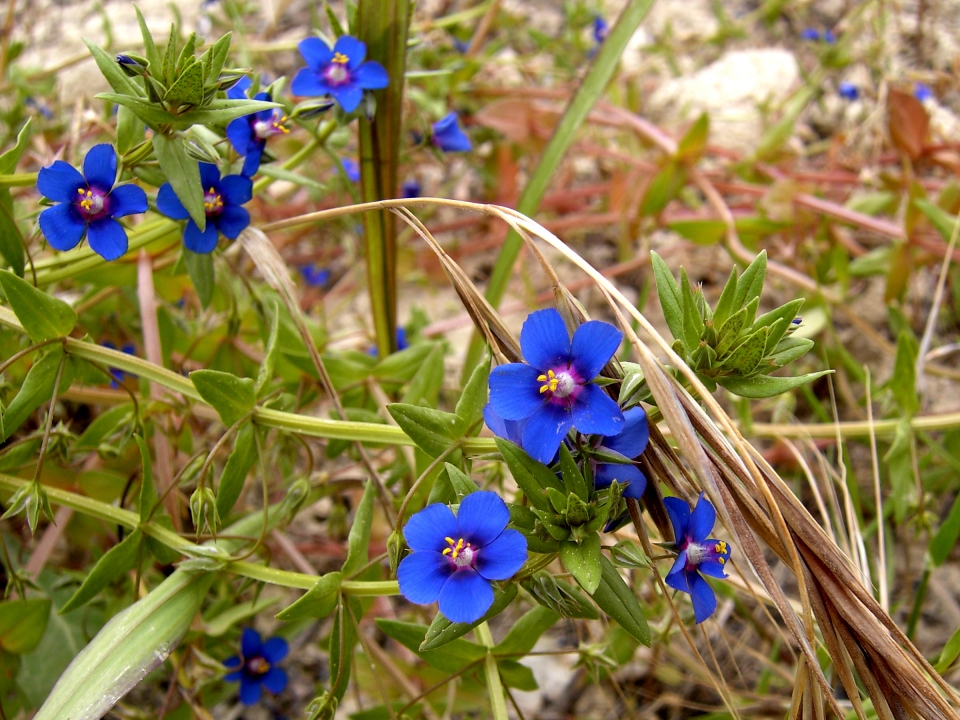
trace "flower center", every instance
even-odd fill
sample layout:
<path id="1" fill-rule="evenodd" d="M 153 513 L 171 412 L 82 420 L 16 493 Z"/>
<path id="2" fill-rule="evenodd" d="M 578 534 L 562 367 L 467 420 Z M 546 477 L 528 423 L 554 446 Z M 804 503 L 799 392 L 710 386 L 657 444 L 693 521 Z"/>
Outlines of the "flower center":
<path id="1" fill-rule="evenodd" d="M 718 541 L 711 546 L 697 543 L 690 543 L 686 546 L 687 558 L 687 568 L 700 565 L 712 552 L 719 556 L 717 560 L 721 565 L 725 564 L 726 560 L 723 556 L 728 552 L 728 544 L 724 541 Z"/>
<path id="2" fill-rule="evenodd" d="M 255 122 L 253 127 L 255 135 L 260 139 L 264 140 L 279 134 L 288 134 L 290 131 L 285 124 L 288 120 L 287 116 L 280 116 L 275 111 L 271 120 L 262 120 Z"/>
<path id="3" fill-rule="evenodd" d="M 103 214 L 106 199 L 105 196 L 89 188 L 78 188 L 78 199 L 76 204 L 81 213 L 88 220 L 93 219 Z"/>
<path id="4" fill-rule="evenodd" d="M 475 566 L 478 549 L 474 548 L 462 538 L 455 541 L 452 537 L 446 537 L 445 539 L 449 547 L 443 550 L 442 554 L 448 557 L 455 569 L 471 568 Z"/>
<path id="5" fill-rule="evenodd" d="M 576 386 L 576 382 L 572 375 L 567 371 L 563 371 L 556 373 L 552 370 L 548 370 L 546 374 L 539 375 L 537 379 L 542 384 L 539 390 L 541 394 L 548 393 L 552 397 L 563 399 L 571 395 Z"/>
<path id="6" fill-rule="evenodd" d="M 270 670 L 270 664 L 262 657 L 253 657 L 247 661 L 247 669 L 251 674 L 258 675 L 262 675 L 266 673 Z"/>
<path id="7" fill-rule="evenodd" d="M 221 196 L 212 186 L 204 195 L 204 206 L 206 215 L 210 216 L 219 214 L 222 210 L 224 204 Z"/>
<path id="8" fill-rule="evenodd" d="M 346 66 L 349 61 L 349 57 L 336 51 L 330 63 L 324 71 L 324 77 L 328 84 L 335 85 L 340 85 L 350 81 L 350 72 Z"/>

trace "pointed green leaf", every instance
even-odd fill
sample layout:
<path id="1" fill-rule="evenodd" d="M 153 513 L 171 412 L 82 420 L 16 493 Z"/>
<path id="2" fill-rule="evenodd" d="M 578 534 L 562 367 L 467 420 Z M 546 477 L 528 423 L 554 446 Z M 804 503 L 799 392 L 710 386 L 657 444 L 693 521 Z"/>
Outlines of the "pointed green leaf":
<path id="1" fill-rule="evenodd" d="M 203 308 L 207 308 L 212 301 L 216 287 L 215 265 L 212 253 L 195 253 L 184 247 L 181 251 L 185 267 Z"/>
<path id="2" fill-rule="evenodd" d="M 767 255 L 764 249 L 750 264 L 739 278 L 737 285 L 737 292 L 734 302 L 734 307 L 738 309 L 744 306 L 754 299 L 759 297 L 762 290 L 766 272 L 767 260 Z"/>
<path id="3" fill-rule="evenodd" d="M 916 362 L 918 351 L 917 342 L 909 331 L 901 331 L 898 338 L 894 368 L 890 381 L 890 385 L 899 410 L 901 414 L 911 417 L 919 410 L 919 400 L 916 389 Z"/>
<path id="4" fill-rule="evenodd" d="M 321 619 L 327 617 L 336 609 L 343 578 L 342 572 L 331 572 L 319 578 L 314 586 L 292 604 L 280 612 L 276 617 L 283 622 L 293 622 L 307 618 Z"/>
<path id="5" fill-rule="evenodd" d="M 118 104 L 129 108 L 150 127 L 155 130 L 160 124 L 176 124 L 178 117 L 144 99 L 132 96 L 110 93 L 98 93 L 95 98 Z"/>
<path id="6" fill-rule="evenodd" d="M 0 285 L 8 303 L 32 341 L 36 343 L 68 336 L 77 323 L 77 314 L 70 305 L 41 291 L 25 280 L 8 271 L 0 271 Z"/>
<path id="7" fill-rule="evenodd" d="M 186 69 L 169 89 L 164 97 L 164 101 L 171 107 L 177 107 L 187 105 L 198 105 L 202 102 L 204 93 L 203 85 L 204 77 L 204 70 L 200 63 L 195 62 Z"/>
<path id="8" fill-rule="evenodd" d="M 139 515 L 141 523 L 146 523 L 150 518 L 159 500 L 153 477 L 151 457 L 145 439 L 140 435 L 136 435 L 136 441 L 140 450 L 142 469 L 141 489 L 139 499 Z"/>
<path id="9" fill-rule="evenodd" d="M 475 481 L 458 468 L 450 463 L 445 463 L 444 466 L 451 483 L 458 498 L 458 501 L 467 495 L 479 490 Z"/>
<path id="10" fill-rule="evenodd" d="M 563 540 L 560 545 L 560 558 L 567 571 L 571 573 L 580 585 L 591 595 L 596 591 L 601 579 L 600 559 L 602 555 L 600 537 L 594 533 L 586 537 L 578 543 L 571 540 Z"/>
<path id="11" fill-rule="evenodd" d="M 217 510 L 220 517 L 225 518 L 238 500 L 247 477 L 256 462 L 258 455 L 257 445 L 254 434 L 256 430 L 253 423 L 246 423 L 238 430 L 233 449 L 227 460 L 220 478 L 217 490 Z"/>
<path id="12" fill-rule="evenodd" d="M 141 530 L 137 528 L 121 542 L 104 554 L 92 569 L 76 592 L 61 609 L 59 613 L 64 614 L 84 605 L 92 599 L 117 578 L 135 566 L 139 555 L 142 536 Z"/>
<path id="13" fill-rule="evenodd" d="M 564 487 L 568 493 L 573 493 L 581 500 L 585 502 L 589 500 L 590 493 L 583 475 L 577 465 L 565 443 L 560 445 L 560 464 Z"/>
<path id="14" fill-rule="evenodd" d="M 487 389 L 490 370 L 490 358 L 488 357 L 474 369 L 455 407 L 455 414 L 462 419 L 466 428 L 471 428 L 478 423 L 482 416 L 482 410 L 487 401 Z"/>
<path id="15" fill-rule="evenodd" d="M 427 631 L 419 648 L 420 653 L 437 649 L 462 636 L 477 626 L 497 616 L 516 598 L 518 591 L 516 584 L 510 584 L 502 591 L 494 584 L 494 600 L 489 610 L 479 619 L 473 623 L 453 623 L 445 618 L 442 614 L 437 613 Z"/>
<path id="16" fill-rule="evenodd" d="M 31 414 L 45 403 L 49 403 L 52 397 L 54 384 L 59 367 L 64 356 L 62 350 L 58 347 L 44 355 L 30 368 L 20 388 L 9 405 L 0 415 L 0 435 L 4 440 L 9 438 Z M 64 363 L 58 395 L 66 391 L 72 383 L 74 372 L 74 364 L 68 361 Z"/>
<path id="17" fill-rule="evenodd" d="M 144 97 L 146 93 L 139 84 L 125 74 L 114 57 L 98 46 L 84 39 L 83 41 L 89 50 L 101 72 L 115 92 L 123 96 Z"/>
<path id="18" fill-rule="evenodd" d="M 279 350 L 278 340 L 280 327 L 279 308 L 277 301 L 273 301 L 270 305 L 269 312 L 269 333 L 263 361 L 260 366 L 255 384 L 256 397 L 261 398 L 268 390 L 269 384 L 273 377 L 276 360 Z"/>
<path id="19" fill-rule="evenodd" d="M 202 398 L 217 411 L 225 425 L 231 426 L 253 410 L 256 404 L 253 379 L 241 378 L 229 373 L 204 369 L 191 372 L 190 378 Z"/>
<path id="20" fill-rule="evenodd" d="M 800 358 L 812 349 L 815 345 L 814 341 L 807 338 L 787 337 L 780 341 L 772 353 L 767 359 L 776 367 L 782 367 Z"/>
<path id="21" fill-rule="evenodd" d="M 497 446 L 515 481 L 534 508 L 549 512 L 553 510 L 546 494 L 548 487 L 558 491 L 562 491 L 562 486 L 554 474 L 549 468 L 534 460 L 519 447 L 501 438 L 494 438 Z"/>
<path id="22" fill-rule="evenodd" d="M 230 49 L 232 33 L 228 32 L 216 41 L 212 47 L 210 54 L 210 60 L 206 77 L 205 79 L 207 83 L 213 83 L 217 81 L 222 70 Z"/>
<path id="23" fill-rule="evenodd" d="M 683 318 L 681 290 L 665 262 L 657 253 L 651 251 L 651 261 L 657 290 L 664 318 L 672 335 L 676 339 L 683 339 Z"/>
<path id="24" fill-rule="evenodd" d="M 735 348 L 723 361 L 722 366 L 726 369 L 740 376 L 750 375 L 756 369 L 763 357 L 769 331 L 769 327 L 764 327 L 750 335 Z"/>
<path id="25" fill-rule="evenodd" d="M 214 99 L 200 108 L 193 109 L 176 116 L 176 124 L 179 129 L 185 129 L 192 125 L 225 125 L 234 119 L 272 108 L 282 108 L 281 104 L 274 102 L 248 100 Z"/>
<path id="26" fill-rule="evenodd" d="M 0 601 L 0 649 L 16 655 L 27 654 L 36 648 L 42 638 L 47 626 L 50 615 L 51 601 L 46 598 L 22 598 Z"/>
<path id="27" fill-rule="evenodd" d="M 0 156 L 0 175 L 6 175 L 15 173 L 16 167 L 26 148 L 30 137 L 31 131 L 32 118 L 28 118 L 19 132 L 17 136 L 17 140 L 15 145 Z"/>
<path id="28" fill-rule="evenodd" d="M 717 383 L 732 393 L 748 399 L 763 399 L 773 397 L 812 381 L 834 371 L 826 370 L 793 377 L 773 377 L 766 375 L 760 375 L 750 378 L 720 377 L 715 378 Z"/>
<path id="29" fill-rule="evenodd" d="M 676 155 L 679 160 L 694 163 L 698 161 L 705 151 L 709 137 L 710 122 L 708 113 L 703 112 L 679 141 Z"/>
<path id="30" fill-rule="evenodd" d="M 597 605 L 611 618 L 617 621 L 623 629 L 643 645 L 649 646 L 651 641 L 649 628 L 635 594 L 627 585 L 617 570 L 607 558 L 601 555 L 600 560 L 601 580 L 592 596 Z"/>
<path id="31" fill-rule="evenodd" d="M 206 219 L 204 204 L 204 191 L 201 184 L 198 162 L 189 156 L 181 136 L 171 137 L 160 132 L 153 136 L 152 142 L 161 169 L 166 176 L 177 196 L 201 231 L 205 229 Z"/>
<path id="32" fill-rule="evenodd" d="M 442 344 L 436 343 L 414 375 L 401 399 L 403 403 L 414 405 L 425 405 L 435 407 L 438 402 L 440 388 L 444 377 L 443 361 L 444 351 Z"/>
<path id="33" fill-rule="evenodd" d="M 377 618 L 375 623 L 383 632 L 415 653 L 429 664 L 445 672 L 452 673 L 458 672 L 483 657 L 487 653 L 485 648 L 472 642 L 461 639 L 455 639 L 436 649 L 424 651 L 419 650 L 425 640 L 427 628 L 422 625 L 392 620 Z"/>
<path id="34" fill-rule="evenodd" d="M 714 315 L 714 325 L 719 330 L 726 322 L 732 313 L 736 312 L 739 308 L 735 307 L 735 301 L 737 292 L 738 276 L 736 267 L 733 267 L 715 308 Z"/>
<path id="35" fill-rule="evenodd" d="M 361 501 L 357 507 L 354 518 L 348 537 L 348 546 L 347 555 L 342 568 L 343 576 L 350 577 L 369 563 L 368 550 L 373 519 L 374 503 L 377 491 L 374 482 L 368 480 Z"/>
<path id="36" fill-rule="evenodd" d="M 386 408 L 403 431 L 428 455 L 435 458 L 447 450 L 461 438 L 464 431 L 462 420 L 456 415 L 429 408 L 401 403 L 393 403 Z"/>
<path id="37" fill-rule="evenodd" d="M 23 238 L 16 221 L 12 197 L 8 188 L 0 186 L 0 254 L 16 275 L 23 277 L 25 264 L 25 255 Z"/>
<path id="38" fill-rule="evenodd" d="M 139 8 L 134 5 L 145 49 L 145 55 L 153 72 L 159 72 L 162 66 L 162 60 L 151 33 Z"/>
<path id="39" fill-rule="evenodd" d="M 537 606 L 528 611 L 513 624 L 505 637 L 493 649 L 493 653 L 500 656 L 511 655 L 523 656 L 530 652 L 541 635 L 554 625 L 560 618 L 559 614 L 545 606 Z"/>

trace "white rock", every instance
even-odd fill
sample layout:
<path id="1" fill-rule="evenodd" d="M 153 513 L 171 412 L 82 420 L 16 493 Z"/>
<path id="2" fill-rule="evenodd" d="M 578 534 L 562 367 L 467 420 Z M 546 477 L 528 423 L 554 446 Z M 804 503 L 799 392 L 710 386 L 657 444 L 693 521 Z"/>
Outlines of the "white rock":
<path id="1" fill-rule="evenodd" d="M 730 51 L 712 64 L 690 75 L 669 80 L 659 87 L 649 98 L 647 111 L 665 125 L 677 125 L 693 120 L 705 111 L 710 114 L 712 139 L 726 147 L 746 151 L 754 147 L 763 130 L 761 115 L 758 108 L 761 104 L 783 101 L 799 84 L 799 71 L 794 55 L 779 48 Z"/>

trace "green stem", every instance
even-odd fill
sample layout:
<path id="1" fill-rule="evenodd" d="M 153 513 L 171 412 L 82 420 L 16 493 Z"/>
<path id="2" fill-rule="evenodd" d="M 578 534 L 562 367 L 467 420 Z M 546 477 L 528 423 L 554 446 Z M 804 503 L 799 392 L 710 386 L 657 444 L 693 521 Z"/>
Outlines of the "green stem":
<path id="1" fill-rule="evenodd" d="M 26 187 L 35 185 L 37 181 L 38 173 L 18 173 L 16 174 L 0 175 L 0 187 Z"/>
<path id="2" fill-rule="evenodd" d="M 508 720 L 505 695 L 501 681 L 495 655 L 491 652 L 495 644 L 487 623 L 483 622 L 474 629 L 475 636 L 480 643 L 488 649 L 484 665 L 487 683 L 487 687 L 491 703 L 492 716 L 496 720 Z"/>

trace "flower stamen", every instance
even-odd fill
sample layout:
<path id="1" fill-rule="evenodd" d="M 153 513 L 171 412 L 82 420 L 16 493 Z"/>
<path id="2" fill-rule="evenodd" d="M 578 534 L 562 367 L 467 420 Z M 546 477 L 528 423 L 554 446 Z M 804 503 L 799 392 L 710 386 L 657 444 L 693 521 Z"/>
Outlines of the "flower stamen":
<path id="1" fill-rule="evenodd" d="M 548 370 L 546 374 L 538 376 L 537 380 L 543 384 L 539 390 L 540 394 L 550 391 L 551 393 L 556 392 L 559 383 L 559 379 L 556 375 L 553 370 Z"/>
<path id="2" fill-rule="evenodd" d="M 215 188 L 211 187 L 204 196 L 204 203 L 205 213 L 208 215 L 219 213 L 223 208 L 223 201 L 221 195 L 216 192 Z"/>
<path id="3" fill-rule="evenodd" d="M 340 52 L 335 52 L 331 62 L 342 65 L 347 64 L 349 60 L 348 56 Z"/>
<path id="4" fill-rule="evenodd" d="M 252 673 L 258 675 L 262 675 L 266 673 L 270 670 L 270 663 L 262 657 L 251 657 L 247 664 L 247 669 Z"/>
<path id="5" fill-rule="evenodd" d="M 103 197 L 98 195 L 88 188 L 78 188 L 77 191 L 81 199 L 78 204 L 84 213 L 91 215 L 99 213 L 103 208 Z"/>

